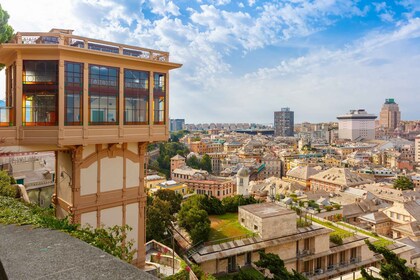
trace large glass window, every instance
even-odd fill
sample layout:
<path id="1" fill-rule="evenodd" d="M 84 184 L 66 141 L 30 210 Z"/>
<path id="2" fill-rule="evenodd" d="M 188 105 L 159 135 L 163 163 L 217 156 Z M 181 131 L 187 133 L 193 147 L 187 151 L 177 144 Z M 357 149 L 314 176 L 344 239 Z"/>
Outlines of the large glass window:
<path id="1" fill-rule="evenodd" d="M 149 73 L 147 72 L 130 70 L 126 69 L 124 72 L 124 95 L 125 101 L 124 106 L 124 124 L 148 124 L 148 112 L 149 90 Z"/>
<path id="2" fill-rule="evenodd" d="M 22 79 L 23 87 L 23 126 L 40 126 L 57 125 L 58 107 L 57 101 L 58 101 L 58 61 L 33 61 L 25 60 L 23 63 L 23 75 Z"/>
<path id="3" fill-rule="evenodd" d="M 89 123 L 93 125 L 109 125 L 118 124 L 118 106 L 119 84 L 119 69 L 112 67 L 93 65 L 89 65 Z"/>
<path id="4" fill-rule="evenodd" d="M 156 124 L 165 124 L 165 105 L 166 83 L 166 75 L 161 73 L 154 73 L 154 77 L 153 100 L 153 123 Z"/>
<path id="5" fill-rule="evenodd" d="M 65 125 L 82 125 L 83 117 L 82 118 L 83 88 L 83 63 L 65 62 Z"/>

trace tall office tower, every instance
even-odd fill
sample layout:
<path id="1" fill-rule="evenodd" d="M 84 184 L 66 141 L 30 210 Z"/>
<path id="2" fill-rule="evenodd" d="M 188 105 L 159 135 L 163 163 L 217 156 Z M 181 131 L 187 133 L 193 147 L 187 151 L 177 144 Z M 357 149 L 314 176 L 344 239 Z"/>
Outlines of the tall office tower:
<path id="1" fill-rule="evenodd" d="M 369 114 L 363 109 L 357 110 L 350 110 L 351 113 L 337 117 L 339 121 L 339 139 L 349 139 L 353 141 L 365 139 L 366 140 L 371 140 L 375 139 L 375 119 L 377 118 L 375 115 Z"/>
<path id="2" fill-rule="evenodd" d="M 396 103 L 395 102 L 393 98 L 388 98 L 385 102 L 382 107 L 380 114 L 379 125 L 383 128 L 388 132 L 390 132 L 394 131 L 397 127 L 400 121 L 401 115 L 398 104 Z"/>
<path id="3" fill-rule="evenodd" d="M 52 200 L 55 205 L 55 213 L 58 218 L 71 217 L 71 222 L 94 227 L 129 226 L 133 229 L 127 233 L 128 240 L 134 240 L 133 249 L 137 249 L 132 263 L 144 268 L 146 258 L 145 251 L 145 221 L 146 195 L 144 190 L 145 160 L 148 143 L 166 141 L 169 137 L 169 71 L 182 66 L 169 61 L 169 53 L 73 35 L 72 30 L 54 29 L 49 32 L 19 32 L 7 43 L 0 44 L 0 63 L 6 65 L 6 107 L 1 108 L 0 134 L 3 148 L 6 152 L 22 151 L 29 152 L 54 151 L 56 160 L 56 183 Z"/>
<path id="4" fill-rule="evenodd" d="M 294 136 L 294 112 L 289 110 L 291 109 L 289 108 L 281 108 L 281 111 L 274 112 L 274 124 L 275 136 Z"/>
<path id="5" fill-rule="evenodd" d="M 173 132 L 174 132 L 186 129 L 185 128 L 185 119 L 170 119 L 170 131 Z"/>

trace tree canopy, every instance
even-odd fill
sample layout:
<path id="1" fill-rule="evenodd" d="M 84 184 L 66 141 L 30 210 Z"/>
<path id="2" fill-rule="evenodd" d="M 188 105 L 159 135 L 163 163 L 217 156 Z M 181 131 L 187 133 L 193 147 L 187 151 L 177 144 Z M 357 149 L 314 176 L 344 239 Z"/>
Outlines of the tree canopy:
<path id="1" fill-rule="evenodd" d="M 420 277 L 415 270 L 410 268 L 406 266 L 406 260 L 398 257 L 395 253 L 384 247 L 376 246 L 367 240 L 366 239 L 366 243 L 369 249 L 375 253 L 380 254 L 384 257 L 384 261 L 381 264 L 380 276 L 385 280 L 404 280 L 408 279 L 413 280 L 420 280 Z M 364 280 L 382 280 L 379 278 L 377 278 L 368 274 L 364 268 L 361 272 Z"/>
<path id="2" fill-rule="evenodd" d="M 404 176 L 399 176 L 394 182 L 393 187 L 396 189 L 405 190 L 409 189 L 413 189 L 413 184 L 412 182 L 408 177 Z"/>
<path id="3" fill-rule="evenodd" d="M 254 264 L 260 268 L 264 268 L 268 270 L 274 276 L 271 278 L 267 278 L 265 279 L 284 280 L 307 280 L 307 278 L 293 270 L 292 274 L 288 271 L 283 262 L 277 254 L 260 252 L 259 251 L 260 257 L 259 261 Z"/>
<path id="4" fill-rule="evenodd" d="M 159 189 L 159 190 L 154 193 L 154 196 L 164 201 L 169 201 L 170 205 L 169 211 L 171 215 L 173 215 L 179 211 L 181 207 L 182 197 L 182 195 L 176 193 L 172 190 Z"/>
<path id="5" fill-rule="evenodd" d="M 169 201 L 164 201 L 157 197 L 155 197 L 150 205 L 147 206 L 146 221 L 146 238 L 148 241 L 154 239 L 161 242 L 165 239 L 165 233 L 166 229 L 170 226 L 173 217 L 170 213 L 170 209 L 171 205 Z"/>
<path id="6" fill-rule="evenodd" d="M 2 8 L 0 4 L 0 43 L 8 42 L 12 37 L 13 35 L 14 30 L 13 29 L 8 23 L 9 18 L 9 14 L 4 10 Z M 0 64 L 0 69 L 1 71 L 4 66 L 5 65 Z"/>

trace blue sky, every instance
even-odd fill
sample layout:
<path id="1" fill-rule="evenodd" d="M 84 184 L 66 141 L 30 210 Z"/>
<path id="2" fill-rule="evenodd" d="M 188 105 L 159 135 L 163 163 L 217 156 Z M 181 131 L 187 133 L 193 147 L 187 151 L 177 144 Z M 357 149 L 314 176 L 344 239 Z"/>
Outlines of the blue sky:
<path id="1" fill-rule="evenodd" d="M 111 0 L 36 0 L 32 1 L 16 0 L 0 0 L 1 5 L 8 11 L 11 17 L 9 21 L 16 31 L 47 31 L 54 27 L 74 29 L 74 34 L 169 51 L 172 61 L 182 63 L 184 67 L 171 73 L 170 115 L 174 118 L 185 118 L 187 123 L 210 122 L 248 122 L 273 123 L 273 112 L 283 107 L 294 109 L 296 122 L 308 121 L 312 122 L 335 121 L 337 116 L 351 109 L 365 108 L 369 113 L 378 114 L 385 98 L 394 97 L 399 104 L 403 119 L 420 119 L 420 0 L 376 1 L 325 0 L 317 1 L 288 0 L 276 1 L 248 0 L 237 1 L 229 0 L 152 0 L 148 1 L 130 0 L 121 1 Z"/>

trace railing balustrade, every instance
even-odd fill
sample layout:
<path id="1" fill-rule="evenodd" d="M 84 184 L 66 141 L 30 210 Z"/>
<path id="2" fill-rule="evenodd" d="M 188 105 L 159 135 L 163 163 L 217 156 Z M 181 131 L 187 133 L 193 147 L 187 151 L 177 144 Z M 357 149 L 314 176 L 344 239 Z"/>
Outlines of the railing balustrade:
<path id="1" fill-rule="evenodd" d="M 79 48 L 111 53 L 143 59 L 165 62 L 169 62 L 169 53 L 155 50 L 109 42 L 68 34 L 49 32 L 41 33 L 43 32 L 18 32 L 15 36 L 9 43 L 28 45 L 38 44 L 45 45 L 62 45 Z"/>

